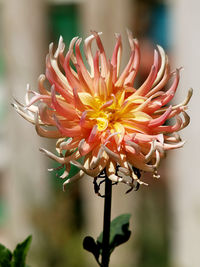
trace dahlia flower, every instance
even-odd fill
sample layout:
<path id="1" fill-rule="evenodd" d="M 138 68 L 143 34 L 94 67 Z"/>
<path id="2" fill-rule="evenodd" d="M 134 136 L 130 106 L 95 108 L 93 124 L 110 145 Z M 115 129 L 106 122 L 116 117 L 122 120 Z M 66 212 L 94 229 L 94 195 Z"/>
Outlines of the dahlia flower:
<path id="1" fill-rule="evenodd" d="M 144 82 L 136 88 L 135 80 L 138 72 L 140 60 L 140 53 L 138 41 L 132 37 L 131 31 L 127 31 L 128 39 L 130 46 L 130 58 L 124 69 L 120 73 L 120 64 L 122 49 L 121 35 L 116 34 L 116 44 L 111 59 L 107 59 L 99 33 L 92 31 L 92 35 L 84 40 L 84 60 L 80 48 L 82 39 L 77 37 L 73 38 L 65 55 L 65 46 L 61 36 L 55 53 L 52 42 L 49 47 L 49 52 L 46 59 L 46 74 L 39 77 L 39 93 L 32 91 L 28 85 L 25 98 L 26 104 L 22 105 L 17 100 L 14 106 L 19 114 L 28 121 L 35 125 L 37 133 L 42 137 L 58 139 L 56 146 L 58 156 L 44 149 L 39 149 L 49 157 L 59 163 L 64 170 L 61 178 L 67 178 L 72 163 L 81 170 L 73 177 L 64 181 L 64 188 L 70 182 L 80 179 L 86 174 L 92 177 L 98 177 L 102 171 L 106 170 L 107 177 L 114 182 L 122 182 L 133 188 L 136 182 L 142 184 L 138 174 L 143 171 L 152 173 L 154 177 L 159 177 L 157 170 L 161 159 L 167 150 L 179 148 L 184 144 L 177 133 L 189 124 L 189 117 L 186 112 L 188 102 L 192 94 L 191 88 L 183 102 L 177 105 L 167 105 L 174 97 L 179 81 L 180 69 L 171 72 L 167 56 L 161 46 L 157 46 L 154 52 L 154 60 L 148 76 Z M 96 51 L 94 54 L 91 45 L 96 41 Z M 50 84 L 48 90 L 44 84 L 46 78 Z M 171 78 L 172 81 L 167 90 L 166 86 Z M 166 123 L 168 119 L 173 119 L 172 123 Z M 77 160 L 82 158 L 82 164 Z"/>

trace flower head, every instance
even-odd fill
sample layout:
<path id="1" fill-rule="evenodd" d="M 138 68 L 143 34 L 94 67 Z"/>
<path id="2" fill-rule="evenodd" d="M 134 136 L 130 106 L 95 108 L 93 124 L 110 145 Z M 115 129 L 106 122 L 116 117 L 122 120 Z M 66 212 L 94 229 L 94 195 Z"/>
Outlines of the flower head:
<path id="1" fill-rule="evenodd" d="M 136 174 L 135 170 L 151 172 L 158 178 L 157 170 L 161 159 L 167 150 L 182 147 L 184 143 L 180 138 L 177 132 L 187 126 L 189 122 L 189 117 L 185 111 L 193 90 L 189 90 L 186 99 L 178 105 L 169 105 L 175 94 L 179 81 L 179 68 L 171 73 L 168 59 L 162 47 L 158 46 L 154 53 L 154 60 L 148 76 L 144 82 L 136 90 L 134 81 L 138 72 L 140 60 L 140 52 L 138 42 L 128 30 L 128 39 L 130 46 L 130 58 L 124 69 L 120 73 L 120 64 L 122 48 L 121 36 L 117 34 L 115 45 L 111 60 L 107 59 L 99 33 L 93 31 L 91 36 L 84 40 L 84 52 L 87 63 L 86 65 L 80 50 L 82 39 L 77 37 L 73 38 L 65 55 L 65 46 L 61 36 L 57 50 L 53 54 L 53 44 L 50 44 L 49 51 L 46 60 L 46 74 L 39 77 L 39 93 L 33 91 L 27 86 L 26 105 L 18 103 L 14 105 L 18 113 L 30 122 L 34 124 L 37 132 L 40 136 L 58 139 L 56 146 L 58 156 L 44 149 L 40 149 L 47 155 L 62 165 L 64 172 L 61 178 L 67 178 L 71 164 L 78 166 L 81 170 L 75 176 L 65 181 L 64 186 L 71 181 L 79 179 L 85 174 L 96 178 L 105 168 L 108 176 L 113 182 L 122 182 L 134 187 L 134 181 L 141 182 Z M 96 52 L 93 56 L 91 45 L 95 40 L 97 47 Z M 43 83 L 47 79 L 51 85 L 51 90 L 46 89 Z M 77 160 L 82 156 L 84 160 L 82 165 Z M 165 121 L 174 118 L 172 125 Z M 171 84 L 167 90 L 166 86 L 171 78 Z"/>

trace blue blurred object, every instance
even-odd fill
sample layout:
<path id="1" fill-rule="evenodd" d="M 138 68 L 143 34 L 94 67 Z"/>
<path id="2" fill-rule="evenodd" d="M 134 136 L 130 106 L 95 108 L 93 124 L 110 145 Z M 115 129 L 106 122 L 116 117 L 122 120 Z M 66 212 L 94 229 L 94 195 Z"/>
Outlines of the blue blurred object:
<path id="1" fill-rule="evenodd" d="M 168 50 L 170 47 L 170 40 L 169 35 L 170 37 L 169 30 L 169 23 L 170 19 L 169 17 L 170 15 L 169 10 L 167 5 L 163 4 L 157 4 L 153 6 L 151 12 L 151 27 L 149 28 L 148 37 L 154 41 L 154 42 L 159 44 L 166 50 Z"/>

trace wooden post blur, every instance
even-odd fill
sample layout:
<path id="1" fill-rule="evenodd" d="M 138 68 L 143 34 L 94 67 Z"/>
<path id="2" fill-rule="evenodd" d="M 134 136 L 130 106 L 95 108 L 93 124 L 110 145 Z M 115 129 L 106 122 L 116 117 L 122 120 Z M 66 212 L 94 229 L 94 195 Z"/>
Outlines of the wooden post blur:
<path id="1" fill-rule="evenodd" d="M 30 216 L 32 206 L 45 205 L 49 198 L 49 189 L 47 181 L 47 176 L 45 158 L 38 150 L 41 140 L 37 135 L 33 126 L 20 117 L 9 104 L 13 101 L 13 96 L 17 98 L 20 102 L 24 103 L 24 95 L 26 91 L 26 84 L 29 83 L 34 90 L 37 86 L 37 79 L 40 73 L 44 71 L 46 44 L 46 33 L 45 24 L 46 20 L 45 1 L 37 0 L 32 1 L 22 0 L 5 0 L 1 2 L 2 12 L 2 25 L 3 35 L 0 37 L 3 39 L 5 62 L 5 78 L 7 97 L 7 122 L 5 126 L 7 130 L 7 143 L 9 154 L 3 182 L 4 186 L 4 197 L 7 211 L 6 226 L 0 238 L 7 240 L 6 245 L 13 245 L 22 240 L 29 234 L 34 232 Z M 37 234 L 34 239 L 37 240 Z"/>
<path id="2" fill-rule="evenodd" d="M 181 80 L 177 94 L 176 102 L 181 102 L 187 93 L 187 89 L 194 87 L 194 93 L 189 106 L 189 114 L 191 118 L 191 122 L 189 126 L 181 132 L 182 139 L 187 141 L 183 149 L 177 151 L 171 152 L 171 156 L 169 159 L 171 164 L 170 173 L 170 198 L 172 211 L 170 231 L 172 240 L 171 253 L 171 258 L 172 266 L 181 267 L 198 267 L 200 262 L 199 257 L 200 231 L 199 232 L 200 216 L 200 187 L 199 170 L 200 172 L 199 157 L 200 142 L 199 135 L 200 131 L 199 116 L 199 108 L 200 96 L 199 91 L 200 81 L 199 77 L 200 43 L 200 37 L 199 33 L 200 23 L 199 14 L 200 2 L 196 0 L 191 2 L 186 0 L 180 1 L 169 1 L 171 4 L 172 19 L 171 24 L 173 36 L 172 35 L 174 61 L 178 67 L 183 65 L 184 69 L 181 73 Z"/>

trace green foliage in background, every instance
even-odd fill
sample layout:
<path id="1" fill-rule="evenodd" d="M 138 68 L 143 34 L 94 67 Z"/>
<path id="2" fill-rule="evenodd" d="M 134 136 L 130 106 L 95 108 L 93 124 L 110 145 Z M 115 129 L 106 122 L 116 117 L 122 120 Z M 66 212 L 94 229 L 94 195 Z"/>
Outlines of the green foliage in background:
<path id="1" fill-rule="evenodd" d="M 18 244 L 13 252 L 13 254 L 11 251 L 1 244 L 0 245 L 0 267 L 28 267 L 25 262 L 28 251 L 31 243 L 32 238 L 30 235 L 28 238 L 23 241 L 23 242 Z"/>
<path id="2" fill-rule="evenodd" d="M 73 4 L 69 4 L 65 5 L 50 6 L 49 11 L 49 27 L 51 30 L 50 35 L 51 41 L 53 41 L 57 42 L 60 36 L 61 34 L 63 38 L 67 46 L 68 46 L 71 40 L 74 36 L 80 35 L 79 26 L 78 13 L 78 9 L 77 5 Z"/>

